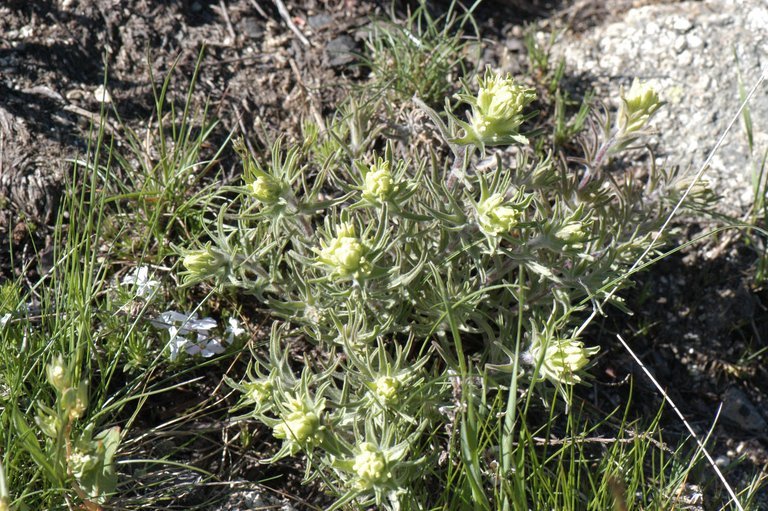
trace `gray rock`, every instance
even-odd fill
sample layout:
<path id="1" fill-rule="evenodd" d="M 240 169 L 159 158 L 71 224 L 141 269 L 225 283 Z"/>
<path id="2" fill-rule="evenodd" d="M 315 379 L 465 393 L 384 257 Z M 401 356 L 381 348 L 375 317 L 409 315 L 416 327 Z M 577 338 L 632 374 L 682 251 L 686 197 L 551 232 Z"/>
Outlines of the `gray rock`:
<path id="1" fill-rule="evenodd" d="M 737 426 L 744 431 L 762 436 L 768 432 L 768 426 L 763 418 L 755 406 L 744 392 L 735 387 L 728 388 L 723 396 L 723 404 L 721 412 L 722 418 L 726 421 Z"/>
<path id="2" fill-rule="evenodd" d="M 334 21 L 333 17 L 327 14 L 316 14 L 318 15 L 309 16 L 308 20 L 307 20 L 310 27 L 315 30 L 320 30 L 331 26 Z"/>
<path id="3" fill-rule="evenodd" d="M 264 32 L 264 28 L 263 23 L 254 17 L 246 17 L 241 21 L 240 25 L 240 29 L 242 33 L 246 36 L 251 39 L 259 39 L 263 37 Z"/>
<path id="4" fill-rule="evenodd" d="M 355 56 L 356 44 L 353 38 L 347 35 L 342 35 L 328 42 L 325 47 L 325 62 L 327 66 L 332 67 L 344 66 L 351 63 L 355 60 Z"/>
<path id="5" fill-rule="evenodd" d="M 630 10 L 615 22 L 595 27 L 585 34 L 566 34 L 555 44 L 554 53 L 564 57 L 572 74 L 582 74 L 593 83 L 602 97 L 617 98 L 620 85 L 628 86 L 634 77 L 653 83 L 667 104 L 654 119 L 653 125 L 659 132 L 657 153 L 667 165 L 678 165 L 698 171 L 740 105 L 739 77 L 748 91 L 761 75 L 761 62 L 768 62 L 768 4 L 763 0 L 706 0 L 644 6 Z M 761 155 L 768 149 L 768 83 L 764 83 L 749 105 L 754 129 L 754 159 L 750 155 L 746 135 L 741 118 L 731 129 L 705 175 L 734 214 L 752 205 L 752 178 Z"/>

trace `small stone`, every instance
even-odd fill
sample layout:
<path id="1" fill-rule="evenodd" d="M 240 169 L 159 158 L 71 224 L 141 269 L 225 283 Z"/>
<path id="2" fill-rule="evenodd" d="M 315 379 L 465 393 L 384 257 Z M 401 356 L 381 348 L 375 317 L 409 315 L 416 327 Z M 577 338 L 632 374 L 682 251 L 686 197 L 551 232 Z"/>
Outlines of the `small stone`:
<path id="1" fill-rule="evenodd" d="M 722 470 L 727 468 L 730 464 L 731 460 L 727 456 L 723 455 L 721 455 L 716 458 L 715 459 L 715 465 Z"/>
<path id="2" fill-rule="evenodd" d="M 19 33 L 19 37 L 23 39 L 31 38 L 34 34 L 34 27 L 31 25 L 25 25 L 20 29 Z"/>
<path id="3" fill-rule="evenodd" d="M 684 33 L 688 31 L 693 28 L 693 24 L 686 18 L 681 16 L 673 17 L 672 24 L 672 29 L 679 33 Z"/>
<path id="4" fill-rule="evenodd" d="M 251 39 L 258 39 L 263 36 L 264 30 L 262 25 L 257 18 L 253 17 L 247 17 L 242 20 L 240 24 L 240 29 L 242 33 L 246 36 Z"/>
<path id="5" fill-rule="evenodd" d="M 701 48 L 704 44 L 702 38 L 694 34 L 688 34 L 686 37 L 687 43 L 689 48 L 694 49 Z"/>
<path id="6" fill-rule="evenodd" d="M 695 87 L 700 90 L 705 90 L 709 89 L 712 85 L 712 78 L 706 75 L 701 75 L 696 82 Z"/>
<path id="7" fill-rule="evenodd" d="M 687 41 L 685 37 L 681 35 L 681 36 L 676 37 L 673 47 L 676 52 L 676 53 L 680 54 L 681 52 L 687 48 Z"/>
<path id="8" fill-rule="evenodd" d="M 310 28 L 316 30 L 320 30 L 328 27 L 332 24 L 334 20 L 332 16 L 325 14 L 318 14 L 309 17 L 307 21 Z"/>
<path id="9" fill-rule="evenodd" d="M 110 93 L 105 89 L 103 85 L 99 85 L 94 91 L 94 96 L 96 100 L 100 103 L 111 103 L 112 99 Z"/>
<path id="10" fill-rule="evenodd" d="M 760 434 L 764 434 L 768 428 L 768 426 L 763 418 L 744 392 L 735 387 L 730 387 L 723 395 L 722 415 L 724 419 L 738 426 L 745 431 Z"/>
<path id="11" fill-rule="evenodd" d="M 677 56 L 677 60 L 678 64 L 683 67 L 687 67 L 692 63 L 693 57 L 691 51 L 685 50 Z"/>
<path id="12" fill-rule="evenodd" d="M 332 67 L 343 66 L 354 61 L 355 57 L 353 53 L 356 47 L 354 39 L 347 35 L 342 35 L 327 43 L 325 50 L 327 61 L 327 66 Z"/>

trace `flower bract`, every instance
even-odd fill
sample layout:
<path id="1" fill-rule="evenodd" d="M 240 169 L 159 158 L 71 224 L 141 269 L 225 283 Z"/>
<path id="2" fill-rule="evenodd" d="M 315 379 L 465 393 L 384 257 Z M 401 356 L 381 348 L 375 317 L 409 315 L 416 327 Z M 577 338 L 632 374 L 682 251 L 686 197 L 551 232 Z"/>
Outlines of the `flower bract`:
<path id="1" fill-rule="evenodd" d="M 359 278 L 369 274 L 370 266 L 366 259 L 367 248 L 355 234 L 355 228 L 350 224 L 342 224 L 337 230 L 337 236 L 333 239 L 319 251 L 319 261 L 331 267 L 332 273 L 341 277 L 350 277 Z"/>
<path id="2" fill-rule="evenodd" d="M 534 363 L 539 364 L 539 375 L 555 383 L 571 385 L 581 383 L 582 379 L 578 373 L 588 365 L 591 357 L 599 351 L 600 347 L 585 348 L 583 342 L 572 340 L 555 340 L 545 346 L 539 341 L 535 342 L 530 350 Z"/>
<path id="3" fill-rule="evenodd" d="M 504 232 L 508 232 L 522 219 L 522 212 L 515 208 L 505 205 L 505 200 L 503 195 L 496 193 L 487 198 L 479 203 L 477 208 L 478 222 L 480 229 L 486 234 L 492 236 L 496 236 Z"/>

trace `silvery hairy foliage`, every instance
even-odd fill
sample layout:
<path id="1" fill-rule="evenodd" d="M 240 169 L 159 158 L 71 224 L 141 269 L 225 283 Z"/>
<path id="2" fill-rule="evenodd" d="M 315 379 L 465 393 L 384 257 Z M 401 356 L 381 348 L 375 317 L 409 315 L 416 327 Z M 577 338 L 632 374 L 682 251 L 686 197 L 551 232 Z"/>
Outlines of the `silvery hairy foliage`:
<path id="1" fill-rule="evenodd" d="M 508 77 L 487 70 L 474 93 L 470 84 L 438 113 L 417 100 L 409 115 L 421 121 L 398 125 L 385 117 L 393 109 L 376 101 L 352 101 L 325 127 L 306 124 L 302 143 L 274 142 L 267 160 L 250 153 L 241 141 L 235 144 L 245 166 L 243 186 L 225 188 L 206 203 L 210 237 L 183 251 L 187 283 L 207 282 L 255 296 L 277 323 L 272 333 L 269 359 L 254 359 L 250 378 L 233 385 L 244 393 L 239 409 L 270 427 L 284 445 L 277 457 L 304 452 L 318 460 L 350 490 L 341 501 L 353 498 L 386 503 L 401 499 L 404 480 L 424 458 L 402 446 L 419 444 L 419 434 L 452 416 L 445 412 L 461 400 L 447 379 L 435 376 L 447 368 L 462 377 L 486 371 L 509 383 L 507 373 L 518 367 L 529 385 L 545 379 L 560 388 L 580 382 L 598 348 L 574 334 L 580 310 L 605 301 L 623 307 L 613 288 L 629 285 L 623 274 L 647 249 L 654 253 L 665 239 L 653 237 L 690 181 L 654 165 L 616 169 L 612 164 L 649 134 L 649 122 L 662 103 L 653 87 L 635 82 L 629 91 L 621 90 L 618 113 L 596 107 L 578 141 L 584 151 L 566 158 L 552 147 L 534 108 L 536 92 Z M 302 374 L 294 374 L 284 356 L 299 335 L 317 345 L 327 356 L 306 359 Z M 709 191 L 700 185 L 690 197 L 699 203 L 712 200 Z"/>

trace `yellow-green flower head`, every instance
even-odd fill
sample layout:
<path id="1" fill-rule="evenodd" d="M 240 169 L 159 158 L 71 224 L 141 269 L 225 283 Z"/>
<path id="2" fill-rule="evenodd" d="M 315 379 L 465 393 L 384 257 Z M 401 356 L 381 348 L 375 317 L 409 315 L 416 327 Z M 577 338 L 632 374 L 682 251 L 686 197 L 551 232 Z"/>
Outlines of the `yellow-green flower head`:
<path id="1" fill-rule="evenodd" d="M 71 386 L 68 368 L 64 362 L 62 355 L 57 355 L 46 367 L 47 378 L 49 383 L 60 392 L 63 392 Z"/>
<path id="2" fill-rule="evenodd" d="M 312 409 L 299 399 L 292 399 L 287 406 L 290 411 L 280 417 L 281 421 L 274 426 L 273 434 L 276 438 L 284 440 L 284 444 L 289 446 L 290 453 L 295 454 L 303 448 L 311 448 L 321 442 L 321 425 L 320 414 L 325 405 L 323 401 Z"/>
<path id="3" fill-rule="evenodd" d="M 77 419 L 83 416 L 87 408 L 88 400 L 87 383 L 83 381 L 75 388 L 69 388 L 64 391 L 62 395 L 62 404 L 67 414 L 71 420 Z"/>
<path id="4" fill-rule="evenodd" d="M 9 500 L 11 500 L 7 497 L 3 496 L 4 497 L 0 497 L 0 511 L 9 511 L 10 509 L 10 504 Z"/>
<path id="5" fill-rule="evenodd" d="M 257 407 L 270 402 L 272 399 L 272 395 L 273 385 L 271 380 L 267 379 L 262 379 L 246 383 L 244 386 L 246 390 L 245 394 L 245 398 L 256 405 Z"/>
<path id="6" fill-rule="evenodd" d="M 486 235 L 495 236 L 513 229 L 522 219 L 523 213 L 515 208 L 505 205 L 505 197 L 501 194 L 495 193 L 479 203 L 477 207 L 477 214 L 479 227 Z"/>
<path id="7" fill-rule="evenodd" d="M 358 454 L 356 454 L 354 459 L 353 470 L 356 476 L 355 484 L 359 490 L 368 490 L 379 484 L 386 483 L 390 476 L 387 467 L 387 461 L 384 453 L 373 444 L 368 442 L 363 442 L 358 447 Z"/>
<path id="8" fill-rule="evenodd" d="M 362 194 L 364 198 L 375 200 L 385 200 L 394 189 L 394 183 L 390 169 L 390 165 L 389 161 L 382 161 L 378 164 L 372 165 L 368 172 L 366 173 L 364 186 Z"/>
<path id="9" fill-rule="evenodd" d="M 648 121 L 653 114 L 660 108 L 662 104 L 656 91 L 648 82 L 640 82 L 636 77 L 627 93 L 621 88 L 621 101 L 617 117 L 620 131 L 629 132 L 641 129 Z"/>
<path id="10" fill-rule="evenodd" d="M 567 222 L 558 229 L 555 236 L 562 241 L 566 242 L 568 244 L 578 244 L 586 240 L 588 236 L 588 233 L 585 225 L 581 222 L 575 220 Z"/>
<path id="11" fill-rule="evenodd" d="M 600 347 L 585 348 L 582 342 L 574 340 L 558 340 L 550 343 L 544 351 L 541 343 L 536 343 L 530 350 L 534 363 L 538 364 L 542 358 L 539 370 L 541 376 L 553 382 L 571 385 L 582 382 L 581 378 L 577 373 L 589 364 L 591 356 L 599 351 Z"/>
<path id="12" fill-rule="evenodd" d="M 378 402 L 385 406 L 395 403 L 398 398 L 399 391 L 401 387 L 401 382 L 398 378 L 391 376 L 380 376 L 374 381 L 372 390 Z"/>
<path id="13" fill-rule="evenodd" d="M 465 123 L 460 123 L 468 133 L 458 142 L 469 143 L 482 146 L 509 144 L 513 142 L 526 142 L 525 137 L 521 136 L 518 130 L 524 119 L 523 111 L 536 97 L 534 90 L 515 83 L 513 79 L 508 75 L 504 77 L 500 74 L 487 71 L 484 77 L 479 79 L 480 85 L 476 98 L 469 98 L 465 96 L 460 96 L 472 105 L 472 112 L 469 125 Z"/>
<path id="14" fill-rule="evenodd" d="M 502 78 L 499 74 L 488 75 L 482 80 L 477 96 L 477 111 L 484 120 L 491 122 L 508 120 L 519 114 L 526 104 L 525 87 L 518 85 L 508 76 Z"/>
<path id="15" fill-rule="evenodd" d="M 638 113 L 640 112 L 648 114 L 656 110 L 659 106 L 660 101 L 658 94 L 650 84 L 646 82 L 640 82 L 636 77 L 625 97 L 629 113 Z"/>
<path id="16" fill-rule="evenodd" d="M 259 201 L 266 204 L 272 204 L 278 201 L 282 192 L 282 187 L 279 181 L 272 177 L 267 175 L 263 175 L 255 178 L 248 186 L 249 192 Z"/>
<path id="17" fill-rule="evenodd" d="M 203 278 L 215 274 L 224 266 L 225 262 L 222 256 L 216 253 L 210 248 L 190 252 L 183 258 L 182 263 L 191 275 L 199 278 Z"/>
<path id="18" fill-rule="evenodd" d="M 350 223 L 340 225 L 337 229 L 337 236 L 330 241 L 328 245 L 323 247 L 319 252 L 319 260 L 323 263 L 331 267 L 333 273 L 341 277 L 352 277 L 357 278 L 369 274 L 370 266 L 366 259 L 367 247 L 356 237 L 354 226 Z"/>
<path id="19" fill-rule="evenodd" d="M 61 420 L 58 415 L 50 415 L 46 413 L 42 413 L 35 416 L 35 421 L 43 434 L 50 438 L 55 439 L 57 438 L 62 427 Z"/>
<path id="20" fill-rule="evenodd" d="M 94 454 L 80 449 L 74 449 L 68 458 L 69 468 L 75 476 L 81 479 L 91 471 L 96 468 L 100 461 L 98 453 Z"/>

